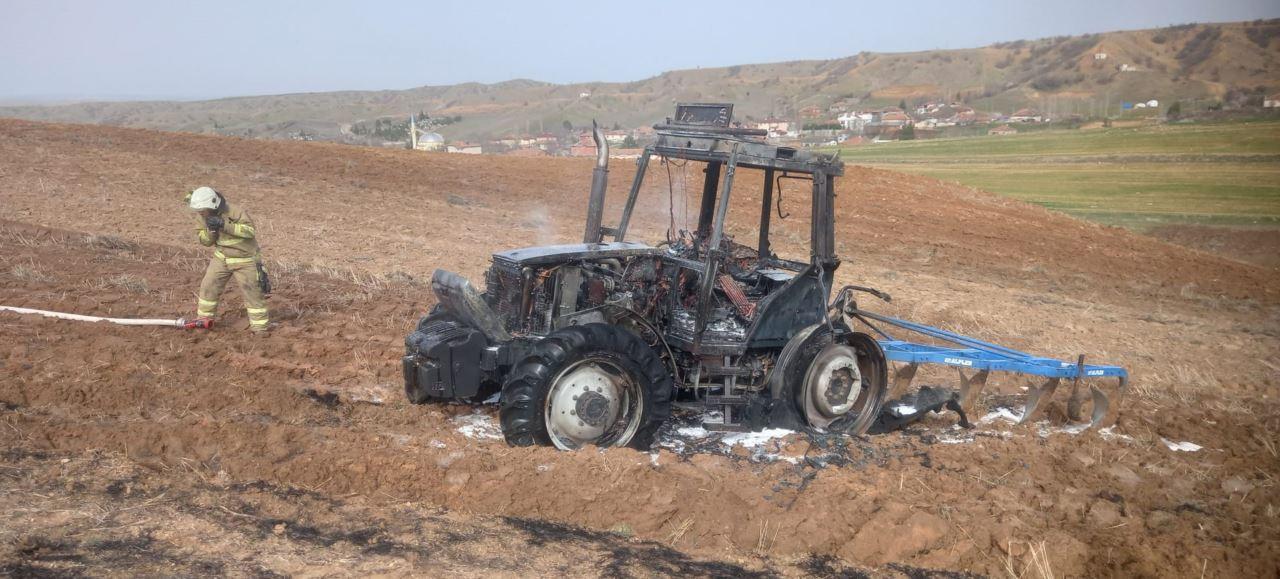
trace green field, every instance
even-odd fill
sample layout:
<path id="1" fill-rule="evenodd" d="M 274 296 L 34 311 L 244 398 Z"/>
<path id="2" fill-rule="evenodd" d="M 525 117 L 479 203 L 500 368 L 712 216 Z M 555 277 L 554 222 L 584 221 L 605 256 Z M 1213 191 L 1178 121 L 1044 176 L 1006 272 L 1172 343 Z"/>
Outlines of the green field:
<path id="1" fill-rule="evenodd" d="M 1009 136 L 991 136 L 884 143 L 841 149 L 841 155 L 847 163 L 884 167 L 978 187 L 1088 219 L 1141 230 L 1165 224 L 1280 227 L 1280 121 L 1271 121 L 1149 126 L 1144 127 L 1048 131 Z"/>

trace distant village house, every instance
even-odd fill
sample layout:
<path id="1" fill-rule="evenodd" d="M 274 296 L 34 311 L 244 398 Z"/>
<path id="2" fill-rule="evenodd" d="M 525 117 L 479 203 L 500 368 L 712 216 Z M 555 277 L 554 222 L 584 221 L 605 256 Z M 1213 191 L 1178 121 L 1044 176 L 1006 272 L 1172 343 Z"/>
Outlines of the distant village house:
<path id="1" fill-rule="evenodd" d="M 753 128 L 767 131 L 771 135 L 785 135 L 790 131 L 791 123 L 787 120 L 772 118 L 751 124 L 751 128 Z"/>
<path id="2" fill-rule="evenodd" d="M 1044 122 L 1044 117 L 1040 112 L 1034 109 L 1024 108 L 1013 113 L 1008 120 L 1015 123 L 1039 123 Z"/>
<path id="3" fill-rule="evenodd" d="M 463 142 L 447 146 L 447 152 L 451 153 L 468 154 L 482 154 L 482 145 Z"/>
<path id="4" fill-rule="evenodd" d="M 911 122 L 911 118 L 904 112 L 895 110 L 893 111 L 883 113 L 880 117 L 880 125 L 888 127 L 899 127 L 907 125 Z"/>

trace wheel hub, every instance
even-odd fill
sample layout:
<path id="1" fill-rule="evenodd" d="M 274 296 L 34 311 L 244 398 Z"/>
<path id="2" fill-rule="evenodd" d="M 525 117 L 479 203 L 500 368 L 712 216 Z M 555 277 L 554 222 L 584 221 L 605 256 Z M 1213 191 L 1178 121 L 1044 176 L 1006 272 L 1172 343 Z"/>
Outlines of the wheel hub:
<path id="1" fill-rule="evenodd" d="M 851 411 L 862 392 L 862 379 L 857 363 L 857 353 L 852 347 L 842 344 L 834 343 L 821 350 L 814 359 L 806 376 L 802 393 L 802 404 L 806 419 L 813 426 L 824 427 L 847 414 Z"/>
<path id="2" fill-rule="evenodd" d="M 846 367 L 842 367 L 833 371 L 830 376 L 829 387 L 825 395 L 827 404 L 832 407 L 837 407 L 848 402 L 849 396 L 855 383 L 851 369 Z"/>
<path id="3" fill-rule="evenodd" d="M 556 379 L 548 393 L 546 411 L 547 428 L 554 444 L 563 449 L 570 449 L 598 442 L 610 432 L 624 412 L 623 408 L 628 399 L 628 381 L 618 373 L 610 371 L 612 365 L 584 360 L 566 370 Z"/>
<path id="4" fill-rule="evenodd" d="M 604 426 L 610 412 L 610 400 L 597 392 L 588 391 L 578 397 L 575 407 L 577 416 L 588 425 L 595 427 Z"/>

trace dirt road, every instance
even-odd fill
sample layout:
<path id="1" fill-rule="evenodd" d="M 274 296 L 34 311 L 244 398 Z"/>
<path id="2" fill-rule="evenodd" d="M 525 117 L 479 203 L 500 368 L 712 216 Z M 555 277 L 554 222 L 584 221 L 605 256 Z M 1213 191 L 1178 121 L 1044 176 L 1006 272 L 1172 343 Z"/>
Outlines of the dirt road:
<path id="1" fill-rule="evenodd" d="M 623 450 L 575 453 L 510 448 L 493 435 L 493 406 L 407 405 L 399 392 L 398 358 L 404 333 L 432 303 L 422 279 L 443 262 L 475 277 L 494 249 L 573 238 L 589 171 L 579 162 L 493 159 L 175 135 L 95 127 L 72 133 L 45 125 L 0 121 L 0 201 L 11 220 L 0 223 L 0 304 L 108 315 L 160 317 L 190 314 L 203 257 L 193 249 L 179 194 L 193 183 L 214 183 L 259 218 L 280 288 L 271 305 L 282 327 L 266 340 L 243 340 L 244 314 L 231 298 L 224 323 L 211 333 L 82 324 L 0 314 L 0 478 L 0 566 L 10 573 L 167 574 L 458 574 L 906 575 L 971 572 L 985 575 L 1054 576 L 1272 576 L 1280 569 L 1275 478 L 1280 473 L 1279 324 L 1276 272 L 1077 221 L 978 192 L 887 172 L 853 168 L 841 188 L 842 278 L 885 288 L 896 296 L 889 312 L 1061 357 L 1082 353 L 1130 366 L 1136 378 L 1119 425 L 1108 433 L 1069 433 L 1051 424 L 1026 429 L 991 418 L 971 432 L 952 429 L 952 417 L 939 417 L 912 431 L 866 439 L 719 440 L 670 429 L 654 454 Z M 648 230 L 661 232 L 684 199 L 668 200 L 665 167 L 649 188 L 664 204 L 645 218 Z M 995 409 L 1024 384 L 999 380 L 985 406 Z M 807 224 L 785 220 L 781 237 L 795 249 Z M 1173 451 L 1166 442 L 1198 444 L 1197 451 Z M 783 209 L 805 215 L 797 194 Z"/>

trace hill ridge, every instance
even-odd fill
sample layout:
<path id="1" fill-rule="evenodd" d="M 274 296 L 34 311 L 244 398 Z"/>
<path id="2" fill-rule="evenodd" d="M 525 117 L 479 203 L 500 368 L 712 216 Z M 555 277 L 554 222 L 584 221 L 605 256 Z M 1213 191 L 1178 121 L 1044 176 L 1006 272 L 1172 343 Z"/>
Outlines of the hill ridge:
<path id="1" fill-rule="evenodd" d="M 1246 94 L 1279 90 L 1280 19 L 1244 22 L 1197 24 L 1003 42 L 982 47 L 893 53 L 862 52 L 846 57 L 671 70 L 643 79 L 624 82 L 595 81 L 561 84 L 521 78 L 492 83 L 472 82 L 369 91 L 335 91 L 228 97 L 214 100 L 97 102 L 42 106 L 0 107 L 0 116 L 50 121 L 88 123 L 266 138 L 290 138 L 305 134 L 324 140 L 359 141 L 350 131 L 352 124 L 424 112 L 435 117 L 462 117 L 441 130 L 451 139 L 474 139 L 560 130 L 566 122 L 579 127 L 597 118 L 608 125 L 646 126 L 667 116 L 673 101 L 734 101 L 738 118 L 782 117 L 829 119 L 845 109 L 931 100 L 960 100 L 979 110 L 1010 112 L 1023 107 L 1039 107 L 1051 112 L 1092 115 L 1119 109 L 1121 101 L 1237 98 Z"/>

